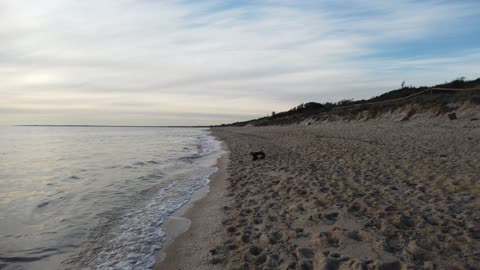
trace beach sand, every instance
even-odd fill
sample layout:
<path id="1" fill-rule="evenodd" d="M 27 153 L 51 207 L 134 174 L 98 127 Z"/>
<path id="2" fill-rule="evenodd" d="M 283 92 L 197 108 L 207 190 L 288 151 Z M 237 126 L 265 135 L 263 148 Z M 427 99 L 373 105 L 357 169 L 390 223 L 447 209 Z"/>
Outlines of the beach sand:
<path id="1" fill-rule="evenodd" d="M 325 122 L 310 126 L 214 128 L 214 135 L 226 143 L 229 150 L 229 162 L 226 172 L 223 166 L 223 181 L 212 181 L 211 192 L 194 207 L 189 217 L 193 221 L 190 229 L 179 237 L 169 249 L 166 261 L 157 269 L 310 269 L 479 269 L 480 259 L 480 121 L 460 121 L 398 122 L 372 120 L 355 122 Z M 251 161 L 250 151 L 264 151 L 267 156 L 264 160 Z"/>
<path id="2" fill-rule="evenodd" d="M 221 269 L 221 259 L 211 254 L 210 249 L 223 243 L 224 231 L 221 221 L 224 217 L 223 207 L 226 203 L 226 198 L 225 193 L 227 189 L 227 172 L 226 167 L 229 161 L 228 150 L 217 162 L 218 171 L 210 177 L 211 181 L 209 186 L 196 192 L 188 204 L 176 211 L 173 216 L 169 218 L 164 226 L 165 231 L 167 235 L 166 244 L 166 251 L 158 257 L 159 262 L 154 269 L 180 269 L 185 270 L 196 269 L 200 270 L 207 269 Z M 226 150 L 226 146 L 221 147 Z"/>

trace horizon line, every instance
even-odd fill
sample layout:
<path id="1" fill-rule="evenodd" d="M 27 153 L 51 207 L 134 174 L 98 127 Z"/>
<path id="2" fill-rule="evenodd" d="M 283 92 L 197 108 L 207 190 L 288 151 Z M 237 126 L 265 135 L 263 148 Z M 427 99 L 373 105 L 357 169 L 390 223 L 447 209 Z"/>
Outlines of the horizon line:
<path id="1" fill-rule="evenodd" d="M 167 128 L 202 128 L 211 127 L 215 125 L 205 125 L 207 126 L 193 125 L 190 126 L 186 125 L 177 126 L 171 125 L 161 125 L 157 126 L 151 125 L 60 125 L 54 125 L 42 124 L 34 125 L 30 124 L 27 124 L 23 125 L 10 125 L 12 126 L 16 126 L 37 127 L 146 127 Z"/>

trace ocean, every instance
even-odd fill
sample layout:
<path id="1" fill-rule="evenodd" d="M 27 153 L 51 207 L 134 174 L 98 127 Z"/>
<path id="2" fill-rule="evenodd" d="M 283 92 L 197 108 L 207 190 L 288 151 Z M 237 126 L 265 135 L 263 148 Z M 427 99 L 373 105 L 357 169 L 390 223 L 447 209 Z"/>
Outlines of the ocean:
<path id="1" fill-rule="evenodd" d="M 13 127 L 0 127 L 0 269 L 151 269 L 166 237 L 161 227 L 166 218 L 188 201 L 194 191 L 208 184 L 208 177 L 218 169 L 214 167 L 217 158 L 221 155 L 220 143 L 210 135 L 208 129 L 196 128 L 128 127 L 76 127 L 17 126 Z"/>

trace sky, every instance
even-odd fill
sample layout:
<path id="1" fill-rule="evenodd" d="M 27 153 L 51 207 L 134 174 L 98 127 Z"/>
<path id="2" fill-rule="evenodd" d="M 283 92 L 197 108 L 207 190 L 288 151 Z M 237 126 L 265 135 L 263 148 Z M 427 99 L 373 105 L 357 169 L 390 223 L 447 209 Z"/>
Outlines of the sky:
<path id="1" fill-rule="evenodd" d="M 399 87 L 402 81 L 414 86 L 439 84 L 463 76 L 470 80 L 480 76 L 480 0 L 320 0 L 314 1 L 288 0 L 242 1 L 212 0 L 198 1 L 122 0 L 0 0 L 0 125 L 34 124 L 149 125 L 211 125 L 246 120 L 289 109 L 303 102 L 320 102 L 368 98 Z"/>

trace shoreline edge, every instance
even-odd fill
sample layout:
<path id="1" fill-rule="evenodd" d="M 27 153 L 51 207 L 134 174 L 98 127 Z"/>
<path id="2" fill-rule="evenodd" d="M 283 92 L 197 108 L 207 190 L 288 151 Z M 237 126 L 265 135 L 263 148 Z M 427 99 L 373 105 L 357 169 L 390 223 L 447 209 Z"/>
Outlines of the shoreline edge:
<path id="1" fill-rule="evenodd" d="M 212 134 L 220 143 L 222 153 L 213 167 L 218 167 L 218 171 L 211 175 L 209 184 L 195 191 L 188 203 L 181 207 L 170 216 L 163 225 L 166 235 L 165 245 L 157 257 L 157 263 L 153 269 L 157 270 L 172 269 L 221 269 L 221 264 L 212 264 L 212 256 L 209 250 L 221 244 L 223 240 L 223 228 L 221 222 L 224 215 L 222 210 L 226 202 L 226 191 L 228 174 L 227 169 L 230 153 L 226 144 L 216 136 Z"/>

